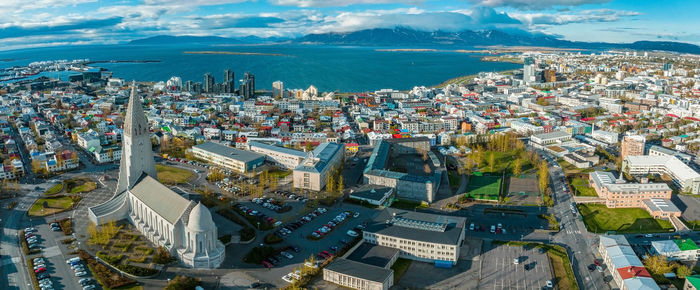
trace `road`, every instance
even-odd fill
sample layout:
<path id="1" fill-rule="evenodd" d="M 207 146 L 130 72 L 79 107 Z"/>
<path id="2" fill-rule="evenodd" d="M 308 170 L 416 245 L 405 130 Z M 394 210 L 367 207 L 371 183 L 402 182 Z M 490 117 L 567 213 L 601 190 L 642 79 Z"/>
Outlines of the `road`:
<path id="1" fill-rule="evenodd" d="M 588 270 L 588 265 L 593 264 L 595 258 L 599 256 L 597 251 L 598 241 L 598 235 L 587 232 L 585 226 L 571 210 L 571 206 L 573 199 L 570 194 L 565 191 L 564 175 L 563 171 L 552 157 L 544 155 L 551 165 L 549 168 L 551 185 L 554 195 L 554 207 L 550 208 L 549 212 L 554 214 L 560 222 L 560 226 L 561 230 L 553 236 L 553 242 L 567 248 L 574 272 L 580 289 L 611 289 L 604 281 L 604 275 L 608 275 L 607 269 L 604 273 Z"/>

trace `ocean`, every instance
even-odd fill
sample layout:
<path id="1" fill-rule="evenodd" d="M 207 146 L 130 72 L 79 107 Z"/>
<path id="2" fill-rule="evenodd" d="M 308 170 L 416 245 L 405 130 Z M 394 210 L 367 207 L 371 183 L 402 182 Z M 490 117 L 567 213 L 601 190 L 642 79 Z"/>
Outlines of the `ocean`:
<path id="1" fill-rule="evenodd" d="M 0 67 L 23 66 L 35 61 L 85 59 L 93 61 L 122 60 L 155 60 L 160 62 L 148 63 L 101 63 L 93 65 L 113 71 L 113 76 L 128 80 L 147 81 L 166 81 L 172 76 L 180 76 L 183 81 L 190 80 L 202 82 L 204 73 L 211 73 L 217 82 L 222 82 L 224 69 L 231 68 L 239 80 L 247 70 L 255 75 L 256 89 L 271 90 L 272 82 L 280 79 L 288 89 L 300 88 L 305 89 L 312 84 L 322 91 L 361 92 L 386 88 L 406 90 L 416 86 L 433 86 L 452 78 L 484 71 L 499 71 L 517 68 L 521 65 L 511 63 L 481 62 L 479 54 L 458 53 L 453 50 L 423 51 L 381 51 L 384 47 L 362 47 L 295 45 L 239 45 L 235 46 L 209 45 L 122 45 L 113 45 L 58 47 L 40 48 L 0 52 Z M 224 51 L 238 53 L 256 53 L 252 54 L 188 54 L 187 51 Z"/>

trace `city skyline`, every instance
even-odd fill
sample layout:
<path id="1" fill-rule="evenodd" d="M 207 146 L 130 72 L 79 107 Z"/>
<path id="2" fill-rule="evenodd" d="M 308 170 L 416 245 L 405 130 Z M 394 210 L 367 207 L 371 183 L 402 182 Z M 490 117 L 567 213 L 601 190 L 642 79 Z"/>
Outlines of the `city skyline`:
<path id="1" fill-rule="evenodd" d="M 537 1 L 513 0 L 459 0 L 437 1 L 425 0 L 335 1 L 299 0 L 263 0 L 259 1 L 231 0 L 166 1 L 156 0 L 134 1 L 53 0 L 25 3 L 13 0 L 0 3 L 0 42 L 7 49 L 68 45 L 125 43 L 131 40 L 158 35 L 200 35 L 230 37 L 242 37 L 250 35 L 261 37 L 293 38 L 312 33 L 345 32 L 375 28 L 390 28 L 401 26 L 425 31 L 498 30 L 517 33 L 545 34 L 572 41 L 631 42 L 641 40 L 677 41 L 700 44 L 700 35 L 689 28 L 698 26 L 693 14 L 700 4 L 691 2 L 675 1 L 656 2 L 652 1 L 559 0 Z"/>

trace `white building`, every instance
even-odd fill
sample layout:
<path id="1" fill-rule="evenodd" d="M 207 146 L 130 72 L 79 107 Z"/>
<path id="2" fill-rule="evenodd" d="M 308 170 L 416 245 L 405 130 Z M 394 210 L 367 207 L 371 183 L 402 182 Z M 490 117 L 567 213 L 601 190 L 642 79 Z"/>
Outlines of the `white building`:
<path id="1" fill-rule="evenodd" d="M 152 153 L 148 123 L 134 85 L 129 102 L 124 125 L 123 146 L 124 158 L 121 159 L 119 176 L 115 195 L 105 203 L 89 208 L 89 219 L 98 225 L 110 221 L 129 220 L 151 243 L 165 248 L 186 266 L 196 268 L 218 268 L 225 258 L 225 247 L 218 239 L 217 228 L 208 209 L 201 204 L 186 199 L 159 182 Z"/>
<path id="2" fill-rule="evenodd" d="M 700 193 L 700 175 L 694 170 L 674 156 L 656 156 L 643 155 L 639 156 L 627 156 L 623 162 L 622 168 L 623 172 L 627 172 L 631 175 L 636 176 L 645 176 L 649 174 L 655 174 L 662 175 L 666 174 L 670 176 L 676 186 L 683 191 L 695 194 Z"/>
<path id="3" fill-rule="evenodd" d="M 278 146 L 270 145 L 264 143 L 249 141 L 248 143 L 248 150 L 264 155 L 265 155 L 265 160 L 283 168 L 289 169 L 293 169 L 300 165 L 303 160 L 307 157 L 307 154 L 301 151 Z"/>
<path id="4" fill-rule="evenodd" d="M 343 162 L 344 158 L 344 144 L 334 143 L 322 143 L 316 148 L 303 160 L 301 164 L 294 169 L 293 174 L 293 187 L 316 191 L 319 191 L 325 187 L 327 176 Z"/>
<path id="5" fill-rule="evenodd" d="M 264 161 L 264 156 L 253 152 L 241 150 L 217 143 L 211 142 L 207 142 L 191 147 L 190 151 L 194 157 L 208 162 L 213 165 L 240 173 L 247 173 L 263 165 Z"/>
<path id="6" fill-rule="evenodd" d="M 554 131 L 552 132 L 533 135 L 530 137 L 531 145 L 536 148 L 543 148 L 547 146 L 552 145 L 560 144 L 567 141 L 571 141 L 572 137 L 570 133 L 563 131 Z"/>
<path id="7" fill-rule="evenodd" d="M 619 139 L 619 135 L 618 133 L 600 130 L 594 130 L 591 135 L 592 138 L 596 140 L 604 142 L 608 144 L 615 144 L 617 143 Z"/>
<path id="8" fill-rule="evenodd" d="M 653 253 L 665 256 L 668 260 L 679 261 L 697 261 L 700 256 L 700 249 L 694 241 L 690 239 L 680 239 L 676 240 L 670 240 L 652 241 L 651 245 L 651 249 Z"/>

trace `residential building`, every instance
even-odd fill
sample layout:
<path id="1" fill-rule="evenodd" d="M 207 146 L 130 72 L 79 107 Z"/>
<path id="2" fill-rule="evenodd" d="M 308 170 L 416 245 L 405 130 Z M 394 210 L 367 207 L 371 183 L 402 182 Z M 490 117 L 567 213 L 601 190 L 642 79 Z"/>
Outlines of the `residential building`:
<path id="1" fill-rule="evenodd" d="M 547 146 L 551 145 L 560 144 L 564 142 L 572 140 L 572 137 L 570 133 L 563 131 L 554 131 L 547 133 L 537 134 L 530 136 L 530 143 L 533 147 L 537 148 L 542 149 Z"/>
<path id="2" fill-rule="evenodd" d="M 636 135 L 627 135 L 623 137 L 621 145 L 620 155 L 623 160 L 628 156 L 637 156 L 644 155 L 644 149 L 646 140 L 644 136 Z"/>
<path id="3" fill-rule="evenodd" d="M 660 289 L 656 283 L 637 256 L 625 237 L 621 235 L 609 235 L 607 236 L 600 236 L 599 246 L 598 250 L 603 259 L 603 263 L 608 266 L 608 268 L 612 274 L 614 280 L 621 290 L 631 290 L 644 289 L 655 290 Z"/>
<path id="4" fill-rule="evenodd" d="M 248 173 L 263 165 L 265 159 L 264 155 L 258 154 L 253 152 L 236 149 L 225 145 L 209 141 L 192 147 L 190 151 L 195 158 L 207 161 L 211 164 L 225 169 L 240 173 Z"/>
<path id="5" fill-rule="evenodd" d="M 690 276 L 686 276 L 686 279 L 684 285 L 682 289 L 685 290 L 695 290 L 700 289 L 700 275 L 692 275 Z"/>
<path id="6" fill-rule="evenodd" d="M 697 261 L 700 256 L 700 247 L 691 239 L 676 239 L 672 240 L 651 241 L 651 249 L 652 253 L 664 256 L 671 261 Z"/>

